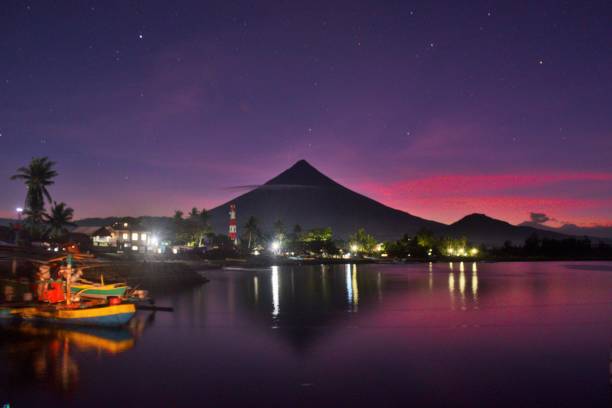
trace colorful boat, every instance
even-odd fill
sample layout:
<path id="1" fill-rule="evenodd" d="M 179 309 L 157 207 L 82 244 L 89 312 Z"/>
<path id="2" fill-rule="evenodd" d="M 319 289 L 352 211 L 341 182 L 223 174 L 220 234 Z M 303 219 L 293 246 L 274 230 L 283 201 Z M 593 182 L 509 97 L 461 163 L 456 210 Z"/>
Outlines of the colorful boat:
<path id="1" fill-rule="evenodd" d="M 126 304 L 108 305 L 98 305 L 90 306 L 83 304 L 78 304 L 76 308 L 65 305 L 46 305 L 0 309 L 0 318 L 7 318 L 19 321 L 29 321 L 56 324 L 83 325 L 91 326 L 118 327 L 125 325 L 130 321 L 136 312 L 136 308 L 134 304 Z"/>
<path id="2" fill-rule="evenodd" d="M 127 285 L 122 283 L 114 284 L 99 284 L 79 281 L 71 285 L 70 292 L 83 298 L 106 299 L 109 297 L 124 297 L 127 291 L 128 287 Z"/>

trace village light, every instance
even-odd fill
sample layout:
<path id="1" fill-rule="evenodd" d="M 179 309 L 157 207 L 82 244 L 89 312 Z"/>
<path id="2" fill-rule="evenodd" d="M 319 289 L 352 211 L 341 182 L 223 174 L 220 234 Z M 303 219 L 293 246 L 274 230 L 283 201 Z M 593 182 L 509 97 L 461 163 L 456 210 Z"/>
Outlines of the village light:
<path id="1" fill-rule="evenodd" d="M 353 252 L 357 252 L 359 248 L 357 244 L 352 244 L 350 247 L 351 251 Z"/>
<path id="2" fill-rule="evenodd" d="M 470 251 L 471 255 L 474 256 L 478 254 L 478 249 L 476 248 L 472 248 Z"/>

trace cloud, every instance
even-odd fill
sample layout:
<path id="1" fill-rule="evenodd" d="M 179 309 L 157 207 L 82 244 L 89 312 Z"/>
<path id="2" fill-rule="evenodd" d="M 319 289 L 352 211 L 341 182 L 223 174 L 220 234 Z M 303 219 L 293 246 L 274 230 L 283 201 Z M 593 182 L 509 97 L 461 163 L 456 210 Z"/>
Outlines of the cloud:
<path id="1" fill-rule="evenodd" d="M 548 221 L 555 220 L 542 213 L 537 213 L 531 212 L 530 214 L 530 218 L 531 222 L 539 224 L 543 224 L 547 222 Z"/>

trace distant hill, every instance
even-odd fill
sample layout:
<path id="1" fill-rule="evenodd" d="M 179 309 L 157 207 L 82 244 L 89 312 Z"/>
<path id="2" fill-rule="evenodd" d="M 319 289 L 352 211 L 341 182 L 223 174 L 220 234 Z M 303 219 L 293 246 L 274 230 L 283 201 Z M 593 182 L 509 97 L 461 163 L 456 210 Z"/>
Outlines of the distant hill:
<path id="1" fill-rule="evenodd" d="M 556 232 L 570 235 L 581 236 L 588 236 L 600 238 L 604 238 L 608 240 L 612 239 L 612 227 L 601 226 L 591 227 L 582 227 L 572 224 L 566 224 L 557 228 L 544 225 L 532 222 L 525 222 L 519 225 L 522 226 L 529 226 L 540 230 Z"/>
<path id="2" fill-rule="evenodd" d="M 228 207 L 231 202 L 237 205 L 239 231 L 250 216 L 257 218 L 263 231 L 271 231 L 275 221 L 282 220 L 288 233 L 296 223 L 305 229 L 331 226 L 335 238 L 346 238 L 361 226 L 380 240 L 397 239 L 405 233 L 415 234 L 422 226 L 436 232 L 441 231 L 446 225 L 433 221 L 427 220 L 387 206 L 344 187 L 323 174 L 304 160 L 300 160 L 287 170 L 260 186 L 211 210 L 211 222 L 215 231 L 226 231 L 228 222 Z"/>
<path id="3" fill-rule="evenodd" d="M 454 223 L 446 227 L 442 234 L 458 238 L 465 236 L 471 241 L 479 244 L 483 243 L 491 245 L 499 246 L 508 240 L 516 244 L 522 244 L 526 238 L 536 232 L 540 238 L 564 239 L 569 237 L 567 235 L 551 231 L 545 231 L 527 226 L 516 226 L 500 220 L 489 217 L 483 214 L 474 213 L 465 217 Z"/>

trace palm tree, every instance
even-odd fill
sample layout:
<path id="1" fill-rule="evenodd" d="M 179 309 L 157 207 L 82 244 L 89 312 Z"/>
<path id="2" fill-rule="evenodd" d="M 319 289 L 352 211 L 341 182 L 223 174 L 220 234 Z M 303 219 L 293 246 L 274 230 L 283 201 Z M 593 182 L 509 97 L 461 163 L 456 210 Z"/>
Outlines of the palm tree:
<path id="1" fill-rule="evenodd" d="M 285 230 L 284 223 L 279 218 L 273 225 L 276 238 L 280 241 L 283 241 L 285 236 Z"/>
<path id="2" fill-rule="evenodd" d="M 204 208 L 199 213 L 200 220 L 203 225 L 208 226 L 210 218 L 210 215 L 208 211 Z"/>
<path id="3" fill-rule="evenodd" d="M 75 226 L 77 225 L 72 222 L 74 210 L 66 205 L 64 202 L 58 203 L 54 202 L 49 214 L 43 214 L 43 217 L 47 226 L 47 230 L 46 231 L 50 239 L 55 240 L 59 240 L 67 235 L 68 231 L 68 227 Z"/>
<path id="4" fill-rule="evenodd" d="M 251 245 L 254 241 L 256 237 L 260 236 L 260 231 L 258 226 L 258 222 L 256 218 L 252 216 L 248 219 L 248 220 L 244 227 L 245 233 L 248 237 L 248 247 L 249 251 L 251 249 Z"/>
<path id="5" fill-rule="evenodd" d="M 11 180 L 23 180 L 27 188 L 25 204 L 26 209 L 36 212 L 44 211 L 44 199 L 51 203 L 51 197 L 47 187 L 54 184 L 53 178 L 59 174 L 53 169 L 55 162 L 51 161 L 46 157 L 40 157 L 38 158 L 33 158 L 27 167 L 21 167 L 17 169 L 17 173 L 11 177 Z"/>
<path id="6" fill-rule="evenodd" d="M 197 218 L 199 216 L 199 212 L 197 208 L 195 207 L 193 207 L 189 213 L 188 216 L 193 219 Z"/>

